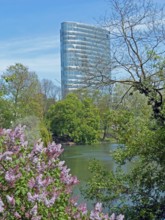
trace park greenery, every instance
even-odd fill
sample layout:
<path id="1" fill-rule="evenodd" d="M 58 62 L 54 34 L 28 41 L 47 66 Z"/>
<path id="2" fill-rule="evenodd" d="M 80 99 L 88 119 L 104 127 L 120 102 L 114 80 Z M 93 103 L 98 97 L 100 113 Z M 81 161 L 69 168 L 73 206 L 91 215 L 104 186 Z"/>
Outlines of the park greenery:
<path id="1" fill-rule="evenodd" d="M 1 116 L 0 119 L 0 189 L 0 218 L 5 220 L 8 219 L 30 219 L 34 220 L 47 219 L 57 219 L 61 220 L 76 219 L 88 220 L 101 219 L 118 219 L 122 220 L 124 216 L 119 214 L 117 215 L 113 214 L 110 216 L 102 212 L 102 204 L 98 202 L 92 211 L 88 211 L 85 204 L 81 204 L 77 205 L 76 199 L 72 197 L 72 190 L 75 184 L 78 184 L 78 179 L 70 174 L 70 170 L 59 157 L 63 150 L 60 144 L 55 144 L 55 142 L 51 142 L 52 138 L 57 137 L 66 136 L 80 143 L 91 143 L 99 140 L 100 129 L 100 117 L 99 110 L 93 101 L 89 94 L 82 97 L 75 94 L 70 94 L 63 100 L 59 101 L 56 97 L 57 88 L 51 87 L 52 82 L 47 80 L 40 82 L 34 72 L 30 72 L 27 67 L 19 63 L 9 67 L 2 76 L 1 81 L 1 94 L 0 99 L 2 104 L 0 111 Z M 21 128 L 20 124 L 25 125 Z M 77 126 L 81 129 L 76 130 Z"/>
<path id="2" fill-rule="evenodd" d="M 59 137 L 60 138 L 65 137 L 70 140 L 75 142 L 78 143 L 90 144 L 96 141 L 98 141 L 99 135 L 100 121 L 99 112 L 95 105 L 93 104 L 91 99 L 89 98 L 84 98 L 83 100 L 79 100 L 77 96 L 74 94 L 69 94 L 65 99 L 60 101 L 51 107 L 48 113 L 48 120 L 50 120 L 50 127 L 55 137 Z"/>
<path id="3" fill-rule="evenodd" d="M 99 140 L 100 132 L 100 117 L 99 110 L 90 96 L 90 94 L 80 98 L 77 94 L 69 94 L 65 99 L 60 101 L 57 97 L 59 92 L 53 83 L 46 79 L 40 82 L 37 76 L 34 72 L 30 72 L 27 67 L 19 63 L 10 66 L 2 76 L 0 84 L 1 88 L 0 101 L 1 101 L 0 116 L 0 192 L 0 218 L 5 220 L 8 219 L 30 219 L 34 220 L 47 219 L 60 219 L 58 220 L 79 219 L 89 220 L 100 219 L 124 219 L 123 215 L 117 215 L 113 214 L 110 216 L 102 212 L 102 204 L 98 202 L 92 211 L 88 211 L 85 204 L 81 204 L 77 205 L 76 199 L 72 197 L 72 190 L 75 184 L 79 182 L 77 178 L 71 175 L 64 161 L 60 161 L 59 157 L 63 150 L 60 145 L 51 142 L 53 138 L 57 138 L 66 137 L 78 143 L 92 143 Z M 23 128 L 19 125 L 25 125 Z"/>
<path id="4" fill-rule="evenodd" d="M 53 85 L 52 81 L 44 79 L 40 82 L 36 73 L 29 71 L 28 67 L 25 66 L 19 63 L 15 63 L 17 64 L 9 66 L 2 76 L 0 82 L 1 93 L 0 98 L 1 107 L 0 110 L 0 127 L 4 128 L 8 128 L 15 127 L 19 124 L 23 124 L 27 126 L 27 131 L 25 132 L 29 132 L 28 130 L 31 130 L 31 134 L 33 134 L 33 140 L 42 136 L 45 143 L 47 143 L 51 140 L 51 136 L 45 121 L 45 115 L 49 106 L 55 103 L 57 99 L 56 97 L 59 93 L 57 86 Z"/>
<path id="5" fill-rule="evenodd" d="M 51 81 L 46 79 L 40 81 L 35 72 L 29 71 L 28 67 L 18 63 L 7 68 L 0 80 L 0 128 L 0 176 L 0 219 L 31 219 L 35 220 L 44 219 L 123 219 L 122 212 L 127 220 L 165 220 L 165 85 L 165 51 L 164 47 L 165 37 L 165 18 L 163 9 L 157 8 L 155 4 L 150 0 L 109 0 L 111 11 L 109 18 L 104 18 L 104 26 L 110 29 L 111 39 L 111 49 L 112 55 L 109 65 L 98 71 L 92 73 L 86 72 L 85 80 L 86 84 L 92 85 L 92 88 L 86 88 L 67 95 L 64 99 L 60 100 L 59 88 Z M 71 176 L 70 171 L 59 158 L 62 151 L 61 146 L 52 142 L 72 142 L 82 144 L 90 144 L 102 141 L 109 141 L 117 143 L 118 147 L 110 153 L 117 164 L 114 170 L 107 170 L 96 161 L 91 162 L 89 168 L 91 172 L 91 176 L 83 192 L 87 198 L 99 202 L 90 214 L 84 205 L 77 206 L 75 201 L 71 197 L 72 187 L 79 182 L 76 177 Z M 114 214 L 110 217 L 102 213 L 101 202 L 103 207 L 110 208 L 111 212 L 118 213 L 118 218 Z M 124 73 L 124 79 L 114 79 L 105 74 L 110 70 L 112 74 Z M 101 91 L 102 86 L 112 86 L 112 94 Z M 27 126 L 23 129 L 19 124 Z M 131 165 L 127 170 L 127 164 Z"/>
<path id="6" fill-rule="evenodd" d="M 18 175 L 18 181 L 16 185 L 22 190 L 16 195 L 17 187 L 5 190 L 2 188 L 1 204 L 6 204 L 1 208 L 9 207 L 9 211 L 3 213 L 5 220 L 6 216 L 17 215 L 12 219 L 21 218 L 26 214 L 18 211 L 20 197 L 27 213 L 29 214 L 37 202 L 38 215 L 34 216 L 31 214 L 29 218 L 35 217 L 40 219 L 40 216 L 47 216 L 44 218 L 49 218 L 46 213 L 58 206 L 58 210 L 55 214 L 52 210 L 52 216 L 58 216 L 59 219 L 69 219 L 68 215 L 73 218 L 88 219 L 90 214 L 83 205 L 85 212 L 89 214 L 82 216 L 81 210 L 70 203 L 71 199 L 71 191 L 63 200 L 58 190 L 63 186 L 66 191 L 66 184 L 58 182 L 55 191 L 59 197 L 56 201 L 52 195 L 48 195 L 47 201 L 54 201 L 51 207 L 44 208 L 45 213 L 40 212 L 45 205 L 45 201 L 36 200 L 30 205 L 30 199 L 26 205 L 27 197 L 27 193 L 29 189 L 32 196 L 35 197 L 37 188 L 29 188 L 28 182 L 32 179 L 37 181 L 52 178 L 59 179 L 61 171 L 56 164 L 61 164 L 59 158 L 56 158 L 55 166 L 57 168 L 55 172 L 46 175 L 47 171 L 42 170 L 42 178 L 38 175 L 39 171 L 34 169 L 35 164 L 33 160 L 29 160 L 28 168 L 32 169 L 31 173 L 26 174 L 25 170 L 25 160 L 21 159 L 20 153 L 26 157 L 34 153 L 40 162 L 45 161 L 42 165 L 46 164 L 44 150 L 39 153 L 35 148 L 42 145 L 41 149 L 51 146 L 49 142 L 53 139 L 74 141 L 78 143 L 92 143 L 98 141 L 114 141 L 119 144 L 119 148 L 112 152 L 114 159 L 118 165 L 114 171 L 108 171 L 96 161 L 90 163 L 91 177 L 84 192 L 87 199 L 92 199 L 96 202 L 98 201 L 115 213 L 123 213 L 126 219 L 161 219 L 164 214 L 164 154 L 165 156 L 164 147 L 165 140 L 164 127 L 154 116 L 152 107 L 148 102 L 148 97 L 132 89 L 126 94 L 128 90 L 128 85 L 117 84 L 113 89 L 113 97 L 96 90 L 95 91 L 81 90 L 67 96 L 62 100 L 52 99 L 48 102 L 46 95 L 42 94 L 39 80 L 36 92 L 38 92 L 43 99 L 37 99 L 33 102 L 32 109 L 27 112 L 28 102 L 24 105 L 24 88 L 27 96 L 28 86 L 22 86 L 22 89 L 17 89 L 15 81 L 17 79 L 15 74 L 3 76 L 1 84 L 2 88 L 1 100 L 3 104 L 10 103 L 6 108 L 1 108 L 1 115 L 9 117 L 9 121 L 1 120 L 1 127 L 12 128 L 17 130 L 2 130 L 1 145 L 1 168 L 15 172 L 13 178 Z M 28 148 L 22 144 L 16 134 L 18 132 L 22 138 L 23 134 L 22 128 L 17 126 L 20 124 L 25 124 L 24 133 L 28 141 Z M 132 164 L 130 171 L 125 174 L 125 168 L 128 162 Z M 2 170 L 1 181 L 10 185 L 10 181 L 6 183 L 4 170 Z M 17 156 L 17 151 L 12 152 L 12 147 L 17 146 L 18 143 L 20 151 Z M 13 114 L 13 106 L 16 106 L 15 101 L 16 90 L 18 93 L 16 110 Z M 25 68 L 22 64 L 17 64 L 11 68 L 16 67 L 22 71 L 22 67 Z M 68 214 L 66 211 L 68 206 L 72 207 Z M 38 109 L 44 109 L 41 114 L 36 106 L 41 107 Z M 47 184 L 48 189 L 54 185 Z M 164 114 L 164 105 L 162 109 L 162 114 Z M 55 150 L 58 145 L 53 144 Z M 35 142 L 41 138 L 44 144 L 41 141 Z M 162 97 L 164 97 L 164 91 L 162 91 Z M 123 93 L 124 97 L 121 103 L 122 95 Z M 14 140 L 12 135 L 16 135 Z M 20 170 L 17 169 L 19 163 Z M 24 167 L 24 173 L 23 171 L 21 167 Z M 96 209 L 94 213 L 99 212 Z M 31 76 L 30 80 L 34 81 Z"/>
<path id="7" fill-rule="evenodd" d="M 115 161 L 117 165 L 114 171 L 106 171 L 99 163 L 95 161 L 90 165 L 91 177 L 85 190 L 86 197 L 92 199 L 102 201 L 105 207 L 110 207 L 115 210 L 124 213 L 126 219 L 148 220 L 163 220 L 165 217 L 165 175 L 164 177 L 165 169 L 165 106 L 164 102 L 165 98 L 165 50 L 164 45 L 165 41 L 164 22 L 165 18 L 164 9 L 159 7 L 149 0 L 142 0 L 138 1 L 130 0 L 110 0 L 111 13 L 104 20 L 104 26 L 110 29 L 111 41 L 111 59 L 110 66 L 111 74 L 125 73 L 125 79 L 114 79 L 105 74 L 105 70 L 92 73 L 87 73 L 85 80 L 90 85 L 94 83 L 97 88 L 107 84 L 115 86 L 117 93 L 113 95 L 113 99 L 117 104 L 115 108 L 112 102 L 108 119 L 109 132 L 119 145 L 117 149 L 112 152 Z M 127 171 L 126 166 L 131 163 L 131 168 Z"/>
<path id="8" fill-rule="evenodd" d="M 29 145 L 24 134 L 24 127 L 18 126 L 14 129 L 1 129 L 0 132 L 0 204 L 0 219 L 5 220 L 25 219 L 38 220 L 54 219 L 65 220 L 96 220 L 94 219 L 112 220 L 116 218 L 122 220 L 124 216 L 122 215 L 115 216 L 115 214 L 110 215 L 102 213 L 102 207 L 101 203 L 97 203 L 94 209 L 89 213 L 85 204 L 77 205 L 75 199 L 71 197 L 72 187 L 79 182 L 77 177 L 71 175 L 64 161 L 60 161 L 59 157 L 63 150 L 60 144 L 57 145 L 53 142 L 44 147 L 42 140 L 36 141 L 33 145 Z"/>

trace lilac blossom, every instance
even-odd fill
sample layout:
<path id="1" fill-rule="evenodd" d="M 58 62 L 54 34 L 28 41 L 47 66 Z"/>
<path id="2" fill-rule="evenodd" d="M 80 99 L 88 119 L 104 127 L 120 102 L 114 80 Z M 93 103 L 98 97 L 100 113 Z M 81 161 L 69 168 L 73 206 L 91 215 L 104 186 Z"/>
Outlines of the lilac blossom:
<path id="1" fill-rule="evenodd" d="M 43 141 L 42 143 L 40 139 L 34 146 L 33 151 L 32 149 L 32 153 L 36 153 L 34 154 L 38 153 L 42 153 L 43 149 Z"/>
<path id="2" fill-rule="evenodd" d="M 33 220 L 41 220 L 43 218 L 40 216 L 34 216 L 30 219 Z"/>
<path id="3" fill-rule="evenodd" d="M 72 197 L 72 199 L 71 197 L 69 201 L 70 203 L 70 204 L 74 205 L 76 208 L 77 204 L 78 206 L 77 199 L 76 197 Z"/>
<path id="4" fill-rule="evenodd" d="M 37 201 L 39 197 L 39 195 L 38 194 L 34 194 L 32 197 L 32 195 L 29 191 L 27 195 L 28 197 L 28 201 L 32 202 L 33 203 Z"/>
<path id="5" fill-rule="evenodd" d="M 63 166 L 65 163 L 65 161 L 59 161 L 59 163 L 57 165 L 60 170 L 61 170 Z"/>
<path id="6" fill-rule="evenodd" d="M 30 209 L 30 213 L 32 216 L 36 216 L 38 212 L 38 207 L 37 202 L 31 210 Z"/>
<path id="7" fill-rule="evenodd" d="M 92 210 L 90 216 L 90 220 L 102 220 L 102 216 L 101 218 L 100 213 Z"/>
<path id="8" fill-rule="evenodd" d="M 124 219 L 124 215 L 121 214 L 117 216 L 116 219 L 117 220 L 123 220 Z"/>
<path id="9" fill-rule="evenodd" d="M 114 213 L 110 216 L 110 220 L 115 220 L 115 214 Z"/>
<path id="10" fill-rule="evenodd" d="M 25 140 L 24 130 L 26 126 L 23 126 L 19 125 L 13 130 L 15 131 L 11 131 L 9 134 L 10 137 L 13 142 L 15 142 L 15 140 L 19 139 L 20 143 L 22 146 L 26 146 L 27 145 L 27 141 L 26 143 Z"/>
<path id="11" fill-rule="evenodd" d="M 39 160 L 38 156 L 32 153 L 29 155 L 29 157 L 33 164 L 38 164 Z"/>
<path id="12" fill-rule="evenodd" d="M 90 220 L 114 220 L 116 219 L 113 219 L 113 216 L 114 216 L 115 217 L 114 215 L 109 218 L 108 214 L 106 214 L 102 213 L 102 204 L 100 203 L 96 203 L 94 210 L 91 211 L 90 216 Z"/>
<path id="13" fill-rule="evenodd" d="M 100 203 L 96 203 L 95 207 L 95 211 L 101 212 L 102 210 L 102 204 Z"/>
<path id="14" fill-rule="evenodd" d="M 40 187 L 46 187 L 53 182 L 52 178 L 48 177 L 47 176 L 44 180 L 43 178 L 42 180 L 43 174 L 38 174 L 40 175 L 36 177 L 36 185 Z"/>
<path id="15" fill-rule="evenodd" d="M 13 206 L 15 205 L 15 200 L 13 196 L 11 196 L 7 195 L 6 198 L 8 203 Z"/>
<path id="16" fill-rule="evenodd" d="M 61 167 L 61 179 L 65 184 L 70 185 L 74 184 L 74 185 L 79 183 L 79 181 L 76 176 L 72 176 L 70 173 L 69 175 L 70 169 L 67 168 L 67 166 L 63 166 L 65 167 Z"/>
<path id="17" fill-rule="evenodd" d="M 60 144 L 55 144 L 55 142 L 50 143 L 52 144 L 48 144 L 48 146 L 46 150 L 46 152 L 49 158 L 56 158 L 60 156 L 60 155 L 63 151 L 63 149 L 62 149 Z"/>
<path id="18" fill-rule="evenodd" d="M 45 203 L 45 201 L 47 197 L 48 193 L 47 192 L 43 192 L 39 194 L 38 197 L 38 201 L 41 202 Z"/>
<path id="19" fill-rule="evenodd" d="M 32 189 L 35 185 L 35 179 L 33 178 L 31 178 L 28 183 L 29 188 L 31 188 Z"/>
<path id="20" fill-rule="evenodd" d="M 53 219 L 57 215 L 54 219 L 59 219 L 58 217 L 59 211 L 55 208 L 60 206 L 64 207 L 64 219 L 82 220 L 124 220 L 124 215 L 115 216 L 115 213 L 110 217 L 106 214 L 102 213 L 102 203 L 97 203 L 94 209 L 90 214 L 85 203 L 78 205 L 76 200 L 71 198 L 71 193 L 74 185 L 79 183 L 77 177 L 70 174 L 70 169 L 65 165 L 65 161 L 60 161 L 59 157 L 63 150 L 60 144 L 51 143 L 45 148 L 41 140 L 37 141 L 32 148 L 28 146 L 23 132 L 24 128 L 19 125 L 15 130 L 7 129 L 0 129 L 0 141 L 2 141 L 3 149 L 0 155 L 0 159 L 1 163 L 0 168 L 2 175 L 3 184 L 0 183 L 1 194 L 0 201 L 0 213 L 2 213 L 2 219 L 6 219 L 6 213 L 8 213 L 16 219 L 21 219 L 42 220 L 42 211 L 46 210 L 47 215 L 47 219 Z M 17 201 L 20 206 L 18 210 Z M 6 161 L 10 161 L 7 164 Z"/>
<path id="21" fill-rule="evenodd" d="M 16 216 L 16 219 L 21 219 L 21 215 L 17 212 L 15 212 L 14 215 L 15 218 Z"/>
<path id="22" fill-rule="evenodd" d="M 5 153 L 1 154 L 0 155 L 0 160 L 12 160 L 11 154 L 12 156 L 13 154 L 13 152 L 11 151 L 6 151 Z"/>
<path id="23" fill-rule="evenodd" d="M 121 215 L 116 216 L 114 212 L 110 217 L 110 220 L 123 220 L 124 219 L 124 215 L 120 214 Z"/>
<path id="24" fill-rule="evenodd" d="M 38 172 L 42 172 L 41 173 L 46 169 L 48 168 L 48 166 L 44 161 L 40 162 L 42 161 L 38 161 L 36 165 L 36 170 L 37 168 Z"/>
<path id="25" fill-rule="evenodd" d="M 85 214 L 86 216 L 88 212 L 87 208 L 87 205 L 85 204 L 81 204 L 78 206 L 78 210 L 82 213 L 83 217 Z"/>
<path id="26" fill-rule="evenodd" d="M 10 146 L 14 146 L 14 145 L 17 141 L 18 139 L 20 144 L 20 145 L 24 147 L 28 146 L 27 145 L 27 141 L 25 141 L 25 137 L 24 132 L 25 126 L 18 125 L 14 130 L 10 129 L 3 129 L 3 132 L 2 130 L 1 135 L 4 135 L 6 138 L 5 142 L 7 143 L 10 148 L 12 147 Z"/>
<path id="27" fill-rule="evenodd" d="M 51 177 L 47 177 L 44 179 L 42 179 L 43 175 L 43 174 L 39 174 L 36 178 L 36 179 L 33 178 L 29 180 L 28 184 L 29 188 L 32 188 L 30 189 L 35 188 L 46 187 L 53 182 L 52 178 Z"/>
<path id="28" fill-rule="evenodd" d="M 29 211 L 25 213 L 25 217 L 28 219 L 30 219 L 30 212 Z"/>
<path id="29" fill-rule="evenodd" d="M 10 169 L 10 170 L 6 172 L 5 176 L 5 180 L 10 183 L 10 182 L 14 182 L 21 177 L 21 173 L 18 173 L 18 175 L 16 169 Z"/>
<path id="30" fill-rule="evenodd" d="M 46 207 L 51 207 L 55 202 L 55 201 L 58 197 L 58 193 L 55 192 L 52 197 L 53 198 L 49 199 L 45 198 L 44 201 Z"/>
<path id="31" fill-rule="evenodd" d="M 4 204 L 0 196 L 0 212 L 1 214 L 4 210 Z"/>

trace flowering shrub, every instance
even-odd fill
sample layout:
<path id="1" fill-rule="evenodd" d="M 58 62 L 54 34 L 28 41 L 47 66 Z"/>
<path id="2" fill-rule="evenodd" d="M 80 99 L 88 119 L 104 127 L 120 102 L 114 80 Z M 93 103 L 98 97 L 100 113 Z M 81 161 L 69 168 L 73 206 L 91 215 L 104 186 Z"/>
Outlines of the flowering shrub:
<path id="1" fill-rule="evenodd" d="M 79 182 L 77 177 L 71 175 L 64 161 L 60 161 L 59 156 L 63 151 L 61 145 L 57 145 L 53 142 L 44 147 L 41 141 L 36 142 L 31 148 L 25 140 L 24 133 L 24 127 L 18 126 L 15 130 L 7 129 L 1 129 L 0 132 L 0 219 L 3 220 L 25 219 L 38 220 L 70 220 L 84 220 L 93 219 L 100 220 L 104 219 L 114 220 L 116 219 L 121 220 L 125 217 L 121 215 L 116 217 L 113 213 L 110 218 L 109 216 L 102 213 L 102 208 L 100 203 L 97 203 L 94 210 L 89 213 L 85 204 L 77 205 L 71 197 L 72 187 Z"/>

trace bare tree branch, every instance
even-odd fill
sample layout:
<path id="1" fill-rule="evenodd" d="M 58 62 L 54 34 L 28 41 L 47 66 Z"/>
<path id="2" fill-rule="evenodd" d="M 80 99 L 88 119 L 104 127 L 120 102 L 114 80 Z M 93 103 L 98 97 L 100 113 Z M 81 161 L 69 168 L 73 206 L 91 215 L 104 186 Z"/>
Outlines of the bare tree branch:
<path id="1" fill-rule="evenodd" d="M 163 104 L 164 100 L 161 92 L 165 86 L 165 77 L 163 77 L 165 72 L 165 12 L 163 7 L 161 8 L 157 6 L 150 0 L 109 0 L 110 8 L 110 13 L 109 17 L 104 19 L 104 27 L 110 30 L 111 52 L 111 59 L 108 66 L 104 66 L 102 69 L 97 67 L 95 72 L 85 71 L 85 83 L 90 86 L 100 87 L 104 85 L 106 86 L 117 83 L 123 83 L 128 85 L 148 97 L 149 103 L 152 107 L 154 117 L 164 125 L 165 117 L 162 112 Z M 116 79 L 110 78 L 109 70 L 111 71 L 111 75 L 114 76 L 118 73 L 125 76 L 125 80 Z"/>

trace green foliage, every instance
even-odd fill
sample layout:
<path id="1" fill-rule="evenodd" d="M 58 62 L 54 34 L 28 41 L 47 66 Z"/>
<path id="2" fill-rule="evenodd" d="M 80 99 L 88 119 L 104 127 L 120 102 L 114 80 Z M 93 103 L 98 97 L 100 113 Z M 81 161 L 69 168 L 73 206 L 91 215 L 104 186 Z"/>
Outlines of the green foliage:
<path id="1" fill-rule="evenodd" d="M 165 126 L 158 123 L 156 119 L 153 119 L 151 107 L 148 106 L 147 99 L 136 91 L 130 90 L 128 94 L 127 93 L 122 103 L 118 104 L 118 109 L 111 109 L 108 116 L 109 120 L 109 131 L 119 145 L 112 153 L 114 159 L 116 163 L 116 168 L 111 171 L 107 171 L 95 162 L 90 166 L 91 174 L 91 178 L 87 184 L 87 187 L 84 192 L 87 198 L 98 200 L 103 203 L 104 206 L 116 210 L 125 214 L 126 219 L 145 220 L 147 219 L 160 220 L 164 219 L 165 214 L 164 209 L 165 199 L 164 195 L 165 191 L 165 130 Z M 124 90 L 128 91 L 123 88 L 119 87 L 120 90 L 116 90 L 116 97 L 120 100 L 122 95 L 121 90 L 125 94 Z M 161 115 L 164 111 L 164 107 L 163 109 Z"/>
<path id="2" fill-rule="evenodd" d="M 97 109 L 93 104 L 89 98 L 83 99 L 81 102 L 75 94 L 69 94 L 65 99 L 58 102 L 50 108 L 48 115 L 48 119 L 50 120 L 50 124 L 51 130 L 55 136 L 62 137 L 67 136 L 72 140 L 77 143 L 91 143 L 97 141 L 99 132 L 99 114 Z"/>
<path id="3" fill-rule="evenodd" d="M 59 157 L 63 151 L 60 144 L 56 145 L 54 142 L 50 143 L 45 147 L 41 141 L 35 142 L 33 146 L 29 146 L 27 141 L 25 141 L 25 136 L 23 132 L 23 127 L 19 126 L 13 130 L 9 129 L 1 129 L 0 132 L 0 219 L 5 220 L 23 219 L 25 220 L 29 219 L 34 220 L 56 220 L 54 219 L 62 220 L 89 220 L 98 219 L 102 220 L 115 218 L 118 219 L 123 220 L 124 216 L 123 215 L 115 216 L 114 212 L 110 217 L 102 212 L 102 203 L 96 203 L 94 210 L 88 212 L 86 204 L 77 205 L 77 200 L 71 197 L 73 188 L 79 182 L 76 176 L 72 176 L 64 161 L 60 161 Z"/>
<path id="4" fill-rule="evenodd" d="M 41 138 L 44 144 L 47 145 L 48 145 L 48 142 L 49 144 L 52 140 L 51 134 L 44 122 L 40 122 L 39 131 L 40 129 Z"/>
<path id="5" fill-rule="evenodd" d="M 101 165 L 99 161 L 95 160 L 92 160 L 89 165 L 89 169 L 91 173 L 91 177 L 89 181 L 87 182 L 86 187 L 83 188 L 82 191 L 86 199 L 90 199 L 95 202 L 98 201 L 102 202 L 104 207 L 109 208 L 111 208 L 111 211 L 117 213 L 119 212 L 119 208 L 122 208 L 123 202 L 127 201 L 126 195 L 127 189 L 125 182 L 123 170 L 119 169 L 117 171 L 115 175 L 112 171 L 107 170 L 103 165 Z M 114 202 L 117 200 L 117 203 Z"/>
<path id="6" fill-rule="evenodd" d="M 12 102 L 12 108 L 13 114 L 15 118 L 16 119 L 24 117 L 28 115 L 34 115 L 41 118 L 42 116 L 42 97 L 40 93 L 40 83 L 37 76 L 34 72 L 29 71 L 29 69 L 25 66 L 19 63 L 16 64 L 11 66 L 10 66 L 3 75 L 4 80 L 2 84 L 3 87 L 5 91 L 5 97 Z"/>
<path id="7" fill-rule="evenodd" d="M 58 157 L 62 152 L 61 145 L 49 144 L 45 149 L 42 142 L 36 142 L 33 147 L 27 145 L 27 143 L 24 139 L 24 135 L 21 127 L 18 127 L 14 130 L 5 130 L 1 129 L 0 138 L 0 151 L 1 155 L 0 178 L 0 219 L 6 219 L 10 220 L 19 219 L 68 219 L 67 206 L 71 209 L 70 199 L 70 192 L 72 188 L 73 182 L 77 183 L 77 179 L 68 174 L 69 170 L 61 164 Z M 61 171 L 67 173 L 67 177 L 65 174 L 62 179 Z"/>
<path id="8" fill-rule="evenodd" d="M 0 97 L 0 127 L 3 128 L 1 127 L 5 128 L 9 128 L 10 127 L 12 122 L 14 119 L 13 113 L 12 110 L 12 104 L 10 100 L 7 100 L 2 97 Z"/>
<path id="9" fill-rule="evenodd" d="M 88 88 L 89 89 L 82 89 L 75 91 L 75 94 L 78 96 L 80 100 L 83 100 L 87 98 L 91 100 L 95 105 L 98 109 L 100 118 L 100 136 L 102 136 L 102 138 L 100 138 L 104 141 L 108 135 L 109 131 L 110 123 L 110 114 L 111 114 L 110 110 L 110 106 L 112 106 L 112 97 L 108 94 L 99 90 L 96 90 Z"/>

